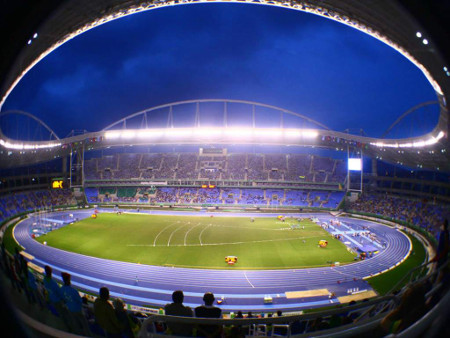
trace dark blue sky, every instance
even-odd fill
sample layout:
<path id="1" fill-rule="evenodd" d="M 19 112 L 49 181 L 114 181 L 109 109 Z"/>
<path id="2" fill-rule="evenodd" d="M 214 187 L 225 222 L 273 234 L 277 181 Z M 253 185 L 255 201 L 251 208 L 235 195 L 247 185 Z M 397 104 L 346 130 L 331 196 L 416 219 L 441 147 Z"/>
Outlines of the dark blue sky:
<path id="1" fill-rule="evenodd" d="M 100 130 L 107 125 L 134 112 L 158 105 L 182 100 L 216 98 L 249 100 L 277 106 L 306 115 L 336 130 L 342 131 L 348 128 L 355 133 L 361 128 L 370 136 L 378 137 L 405 111 L 420 103 L 436 99 L 435 93 L 423 75 L 414 65 L 388 46 L 350 27 L 310 14 L 267 6 L 232 4 L 205 4 L 163 8 L 129 16 L 109 23 L 87 32 L 63 45 L 43 60 L 25 76 L 6 101 L 3 110 L 18 109 L 34 114 L 45 122 L 62 138 L 73 129 Z M 406 119 L 389 137 L 415 136 L 431 130 L 437 122 L 438 106 L 421 109 Z"/>

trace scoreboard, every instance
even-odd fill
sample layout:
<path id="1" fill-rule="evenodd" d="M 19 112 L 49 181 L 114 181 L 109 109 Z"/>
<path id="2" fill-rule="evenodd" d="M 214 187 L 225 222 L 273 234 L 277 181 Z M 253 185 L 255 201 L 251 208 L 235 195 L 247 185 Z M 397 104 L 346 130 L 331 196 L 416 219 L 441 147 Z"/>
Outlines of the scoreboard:
<path id="1" fill-rule="evenodd" d="M 62 178 L 53 178 L 51 181 L 51 188 L 54 189 L 63 189 L 68 188 L 68 183 L 66 179 Z"/>

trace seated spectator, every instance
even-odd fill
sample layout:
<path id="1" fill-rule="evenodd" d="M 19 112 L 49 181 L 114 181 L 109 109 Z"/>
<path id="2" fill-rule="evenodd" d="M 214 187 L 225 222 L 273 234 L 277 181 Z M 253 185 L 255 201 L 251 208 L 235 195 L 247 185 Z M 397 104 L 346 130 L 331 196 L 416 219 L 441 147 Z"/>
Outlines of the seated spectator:
<path id="1" fill-rule="evenodd" d="M 125 308 L 125 304 L 122 299 L 118 298 L 113 301 L 115 313 L 118 320 L 121 324 L 123 328 L 122 333 L 122 338 L 133 338 L 138 332 L 140 327 L 138 319 L 131 314 L 127 312 Z"/>
<path id="2" fill-rule="evenodd" d="M 63 272 L 61 274 L 64 284 L 61 288 L 61 293 L 63 301 L 69 312 L 69 320 L 68 322 L 70 331 L 77 334 L 84 335 L 88 335 L 90 334 L 87 322 L 82 310 L 82 300 L 77 290 L 71 286 L 71 275 L 67 273 Z"/>
<path id="3" fill-rule="evenodd" d="M 90 323 L 94 323 L 95 321 L 94 313 L 90 305 L 89 304 L 87 296 L 83 296 L 82 299 L 82 310 L 85 317 L 88 321 Z"/>
<path id="4" fill-rule="evenodd" d="M 36 279 L 33 273 L 27 268 L 27 274 L 28 274 L 27 281 L 27 286 L 32 297 L 33 301 L 33 303 L 38 303 L 41 309 L 41 311 L 44 307 L 44 303 L 43 298 L 37 284 Z M 28 267 L 28 261 L 27 263 L 27 267 Z"/>
<path id="5" fill-rule="evenodd" d="M 193 317 L 193 310 L 189 307 L 183 305 L 184 295 L 182 291 L 178 290 L 173 292 L 172 297 L 173 303 L 165 305 L 164 309 L 166 315 L 178 316 L 189 317 Z M 184 336 L 188 336 L 192 335 L 192 331 L 193 329 L 192 325 L 188 324 L 176 323 L 169 323 L 167 324 L 171 334 L 175 335 Z"/>
<path id="6" fill-rule="evenodd" d="M 425 300 L 426 288 L 424 283 L 417 283 L 409 286 L 401 297 L 400 304 L 387 315 L 381 322 L 381 326 L 385 333 L 392 332 L 400 332 L 407 328 L 421 318 L 426 311 Z"/>
<path id="7" fill-rule="evenodd" d="M 222 312 L 220 308 L 213 306 L 215 298 L 212 292 L 208 292 L 204 294 L 203 299 L 205 305 L 202 305 L 195 308 L 195 316 L 202 318 L 221 318 Z M 222 325 L 198 325 L 197 336 L 202 337 L 221 337 L 222 329 Z"/>
<path id="8" fill-rule="evenodd" d="M 99 297 L 95 300 L 94 305 L 94 312 L 95 318 L 100 327 L 105 331 L 107 337 L 116 338 L 121 338 L 121 333 L 123 328 L 117 318 L 113 306 L 108 302 L 109 296 L 109 288 L 105 287 L 100 288 Z"/>

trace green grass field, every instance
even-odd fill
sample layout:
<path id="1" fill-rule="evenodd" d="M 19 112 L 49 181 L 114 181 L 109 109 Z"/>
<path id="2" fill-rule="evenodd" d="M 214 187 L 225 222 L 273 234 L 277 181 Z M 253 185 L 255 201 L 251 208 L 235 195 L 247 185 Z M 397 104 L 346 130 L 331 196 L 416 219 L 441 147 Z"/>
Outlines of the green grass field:
<path id="1" fill-rule="evenodd" d="M 408 236 L 411 240 L 413 245 L 413 250 L 408 258 L 397 267 L 385 273 L 375 277 L 370 278 L 367 280 L 372 287 L 376 290 L 378 294 L 383 295 L 387 294 L 395 285 L 407 275 L 410 270 L 421 265 L 425 262 L 426 256 L 425 248 L 420 241 L 413 236 L 408 234 Z M 407 278 L 398 286 L 398 290 L 405 285 L 410 280 Z"/>
<path id="2" fill-rule="evenodd" d="M 46 241 L 47 245 L 82 254 L 114 260 L 153 265 L 205 268 L 226 268 L 225 256 L 233 255 L 238 257 L 238 262 L 233 268 L 244 269 L 299 268 L 328 265 L 332 262 L 348 263 L 353 261 L 354 255 L 347 250 L 346 246 L 317 225 L 309 220 L 302 220 L 299 229 L 291 229 L 290 224 L 298 224 L 297 220 L 287 218 L 284 223 L 274 218 L 257 218 L 252 223 L 249 217 L 207 217 L 185 216 L 167 216 L 103 213 L 96 219 L 89 218 L 47 234 L 38 238 L 41 243 Z M 328 246 L 324 248 L 317 247 L 320 239 L 328 240 Z"/>

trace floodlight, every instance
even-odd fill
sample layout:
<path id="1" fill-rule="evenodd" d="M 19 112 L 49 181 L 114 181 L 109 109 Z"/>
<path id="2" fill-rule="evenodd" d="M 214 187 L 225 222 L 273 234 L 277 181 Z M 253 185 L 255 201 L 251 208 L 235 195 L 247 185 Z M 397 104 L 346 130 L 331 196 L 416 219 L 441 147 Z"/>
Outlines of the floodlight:
<path id="1" fill-rule="evenodd" d="M 105 136 L 106 139 L 115 139 L 120 137 L 121 133 L 118 131 L 107 131 L 104 136 Z"/>
<path id="2" fill-rule="evenodd" d="M 318 132 L 316 131 L 309 130 L 305 130 L 301 132 L 303 137 L 313 138 L 318 136 Z"/>
<path id="3" fill-rule="evenodd" d="M 253 131 L 252 128 L 240 127 L 233 127 L 231 128 L 226 128 L 224 132 L 227 137 L 235 137 L 237 138 L 250 137 L 253 135 Z"/>
<path id="4" fill-rule="evenodd" d="M 275 129 L 255 129 L 254 132 L 255 136 L 272 137 L 281 137 L 282 135 L 282 134 L 281 130 Z"/>
<path id="5" fill-rule="evenodd" d="M 159 137 L 163 135 L 163 132 L 159 130 L 151 130 L 145 129 L 147 130 L 142 130 L 137 132 L 137 136 L 140 138 L 148 138 Z"/>
<path id="6" fill-rule="evenodd" d="M 286 130 L 285 132 L 285 136 L 290 137 L 299 137 L 304 134 L 298 130 Z"/>
<path id="7" fill-rule="evenodd" d="M 425 46 L 426 45 L 428 44 L 428 40 L 427 39 L 423 39 L 422 42 Z"/>
<path id="8" fill-rule="evenodd" d="M 195 135 L 199 137 L 205 137 L 220 136 L 222 133 L 223 132 L 221 128 L 213 128 L 207 127 L 209 128 L 204 127 L 206 128 L 195 128 L 194 131 Z"/>
<path id="9" fill-rule="evenodd" d="M 361 158 L 348 158 L 348 170 L 351 171 L 361 171 L 362 169 L 362 163 Z"/>
<path id="10" fill-rule="evenodd" d="M 421 32 L 417 32 L 416 35 L 417 38 L 421 38 L 422 37 L 422 33 Z"/>
<path id="11" fill-rule="evenodd" d="M 192 135 L 192 129 L 188 128 L 175 128 L 177 129 L 171 128 L 173 129 L 167 129 L 165 132 L 165 136 L 170 137 L 186 137 Z"/>
<path id="12" fill-rule="evenodd" d="M 136 134 L 135 131 L 124 131 L 123 133 L 122 131 L 121 137 L 127 139 L 129 139 L 135 137 Z"/>

